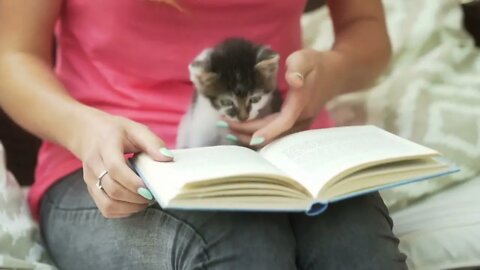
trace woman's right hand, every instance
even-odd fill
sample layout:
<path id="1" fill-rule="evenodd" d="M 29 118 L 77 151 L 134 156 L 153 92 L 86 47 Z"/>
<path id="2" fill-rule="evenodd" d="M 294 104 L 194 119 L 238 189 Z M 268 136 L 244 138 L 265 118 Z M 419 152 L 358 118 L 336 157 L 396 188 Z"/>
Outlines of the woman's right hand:
<path id="1" fill-rule="evenodd" d="M 145 209 L 153 198 L 151 194 L 146 188 L 142 181 L 130 168 L 127 164 L 124 154 L 129 153 L 145 152 L 155 160 L 167 162 L 172 161 L 173 157 L 169 150 L 164 145 L 163 141 L 154 134 L 148 127 L 125 118 L 111 115 L 102 112 L 96 111 L 84 122 L 86 126 L 80 129 L 81 131 L 72 138 L 71 150 L 83 161 L 83 176 L 89 192 L 103 216 L 107 218 L 118 218 L 125 217 Z M 100 179 L 103 190 L 96 186 L 98 179 L 105 171 L 109 172 Z"/>

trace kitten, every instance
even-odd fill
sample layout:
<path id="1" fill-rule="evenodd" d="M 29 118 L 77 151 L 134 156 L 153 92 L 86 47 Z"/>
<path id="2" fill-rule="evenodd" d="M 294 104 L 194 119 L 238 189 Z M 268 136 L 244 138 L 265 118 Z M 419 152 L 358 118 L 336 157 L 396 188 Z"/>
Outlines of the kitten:
<path id="1" fill-rule="evenodd" d="M 279 61 L 279 54 L 265 46 L 254 44 L 246 40 L 237 38 L 232 38 L 226 40 L 215 47 L 207 49 L 198 55 L 189 66 L 190 78 L 196 90 L 194 94 L 193 101 L 179 126 L 177 141 L 177 148 L 185 148 L 218 145 L 223 144 L 232 144 L 224 138 L 228 134 L 228 130 L 219 128 L 215 125 L 222 115 L 234 121 L 245 121 L 259 118 L 280 110 L 281 99 L 277 86 L 277 76 Z"/>

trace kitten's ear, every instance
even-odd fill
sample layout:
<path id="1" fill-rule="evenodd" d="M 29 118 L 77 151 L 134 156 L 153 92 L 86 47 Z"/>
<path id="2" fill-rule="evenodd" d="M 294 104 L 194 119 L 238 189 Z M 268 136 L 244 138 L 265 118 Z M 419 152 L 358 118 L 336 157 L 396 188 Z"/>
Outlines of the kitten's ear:
<path id="1" fill-rule="evenodd" d="M 280 57 L 279 54 L 271 50 L 270 48 L 266 47 L 261 47 L 257 55 L 257 63 L 255 66 L 256 70 L 258 70 L 264 77 L 268 79 L 272 79 L 276 78 L 276 75 L 278 70 Z"/>
<path id="2" fill-rule="evenodd" d="M 209 63 L 209 56 L 212 50 L 213 49 L 206 49 L 195 58 L 193 62 L 189 65 L 190 79 L 195 86 L 197 90 L 202 91 L 207 87 L 212 84 L 218 79 L 218 75 L 214 72 L 208 71 Z"/>
<path id="3" fill-rule="evenodd" d="M 206 88 L 211 85 L 216 81 L 218 80 L 218 76 L 216 73 L 207 71 L 206 70 L 205 68 L 194 63 L 193 63 L 189 66 L 190 74 L 190 78 L 192 82 L 195 86 L 197 90 L 202 91 Z"/>

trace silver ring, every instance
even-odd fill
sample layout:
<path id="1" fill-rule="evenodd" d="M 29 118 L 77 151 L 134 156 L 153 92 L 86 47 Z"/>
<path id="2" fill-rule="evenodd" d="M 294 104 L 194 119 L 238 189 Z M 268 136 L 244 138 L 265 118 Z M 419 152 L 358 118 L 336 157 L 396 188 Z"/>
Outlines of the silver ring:
<path id="1" fill-rule="evenodd" d="M 104 191 L 104 189 L 101 182 L 103 177 L 107 175 L 109 171 L 105 170 L 96 178 L 98 179 L 96 183 L 96 187 L 101 190 Z"/>
<path id="2" fill-rule="evenodd" d="M 300 73 L 298 72 L 294 72 L 294 75 L 301 79 L 303 81 L 304 80 L 304 76 Z"/>

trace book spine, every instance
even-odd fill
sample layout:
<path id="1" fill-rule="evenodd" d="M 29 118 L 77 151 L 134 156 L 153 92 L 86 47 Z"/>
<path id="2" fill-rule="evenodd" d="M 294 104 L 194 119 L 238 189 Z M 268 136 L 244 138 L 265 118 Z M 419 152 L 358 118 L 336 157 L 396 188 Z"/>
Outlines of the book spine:
<path id="1" fill-rule="evenodd" d="M 311 216 L 316 216 L 324 212 L 328 207 L 328 203 L 319 201 L 314 201 L 309 208 L 305 212 L 306 215 Z"/>

